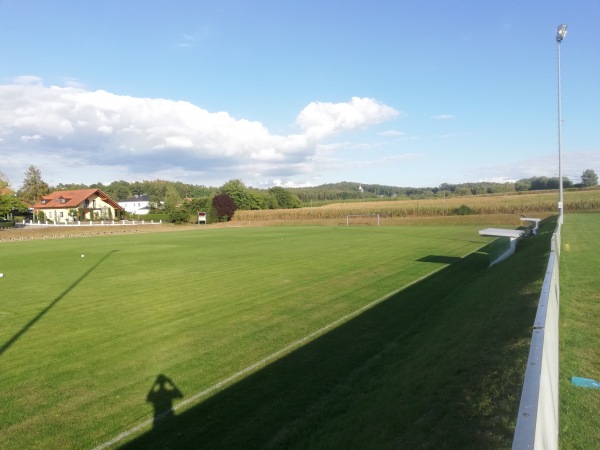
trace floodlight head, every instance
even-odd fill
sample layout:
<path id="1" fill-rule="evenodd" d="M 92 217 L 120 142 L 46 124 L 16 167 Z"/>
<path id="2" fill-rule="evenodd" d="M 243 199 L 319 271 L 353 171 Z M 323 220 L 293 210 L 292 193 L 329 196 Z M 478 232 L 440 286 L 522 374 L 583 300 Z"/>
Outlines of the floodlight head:
<path id="1" fill-rule="evenodd" d="M 557 27 L 556 41 L 559 43 L 564 39 L 567 33 L 567 26 L 566 24 L 562 24 Z"/>

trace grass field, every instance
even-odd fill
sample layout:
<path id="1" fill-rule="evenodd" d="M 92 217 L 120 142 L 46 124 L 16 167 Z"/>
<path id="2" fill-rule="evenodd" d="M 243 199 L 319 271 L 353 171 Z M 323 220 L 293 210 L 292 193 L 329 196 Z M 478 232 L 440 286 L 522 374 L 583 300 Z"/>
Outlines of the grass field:
<path id="1" fill-rule="evenodd" d="M 191 398 L 296 342 L 284 354 L 191 402 L 150 431 L 148 427 L 116 444 L 136 448 L 399 448 L 500 448 L 510 446 L 534 314 L 554 224 L 548 223 L 536 238 L 524 241 L 510 261 L 488 269 L 488 254 L 474 251 L 487 241 L 477 235 L 478 226 L 376 227 L 286 227 L 201 229 L 194 231 L 15 242 L 2 244 L 0 290 L 0 447 L 4 449 L 41 448 L 93 448 L 153 417 L 154 410 L 146 395 L 160 373 L 171 378 L 181 393 L 175 404 Z M 299 340 L 322 329 L 307 342 Z"/>
<path id="2" fill-rule="evenodd" d="M 565 224 L 563 228 L 563 250 L 561 254 L 561 299 L 560 340 L 561 344 L 560 411 L 560 439 L 561 449 L 585 449 L 600 448 L 600 390 L 592 390 L 574 387 L 570 382 L 570 377 L 575 376 L 600 380 L 600 279 L 597 274 L 600 263 L 600 214 L 577 214 L 565 216 Z"/>

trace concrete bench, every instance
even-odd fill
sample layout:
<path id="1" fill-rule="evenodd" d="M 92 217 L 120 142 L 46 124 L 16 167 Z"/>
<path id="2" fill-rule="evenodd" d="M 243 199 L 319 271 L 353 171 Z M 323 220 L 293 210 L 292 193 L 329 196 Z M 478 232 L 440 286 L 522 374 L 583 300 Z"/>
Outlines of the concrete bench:
<path id="1" fill-rule="evenodd" d="M 543 220 L 539 218 L 520 217 L 521 224 L 522 226 L 524 222 L 528 222 L 534 224 L 534 230 L 537 230 L 539 226 L 539 223 Z"/>
<path id="2" fill-rule="evenodd" d="M 525 234 L 525 231 L 521 230 L 515 230 L 495 228 L 487 228 L 479 231 L 479 236 L 487 236 L 505 238 L 509 238 L 509 248 L 503 253 L 491 262 L 490 266 L 495 264 L 507 258 L 515 253 L 517 240 Z"/>

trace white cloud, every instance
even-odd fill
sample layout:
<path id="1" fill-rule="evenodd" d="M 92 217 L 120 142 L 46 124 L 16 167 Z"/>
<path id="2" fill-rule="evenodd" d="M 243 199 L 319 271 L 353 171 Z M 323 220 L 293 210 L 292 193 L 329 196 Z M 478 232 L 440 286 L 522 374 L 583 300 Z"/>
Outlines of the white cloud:
<path id="1" fill-rule="evenodd" d="M 64 85 L 68 87 L 80 88 L 84 88 L 86 87 L 84 83 L 80 82 L 78 79 L 70 77 L 66 77 L 64 80 Z"/>
<path id="2" fill-rule="evenodd" d="M 20 140 L 25 143 L 32 141 L 39 141 L 43 140 L 43 137 L 41 135 L 37 134 L 36 135 L 28 136 L 22 136 L 21 135 Z"/>
<path id="3" fill-rule="evenodd" d="M 379 133 L 380 136 L 394 136 L 392 137 L 404 136 L 405 134 L 405 133 L 400 131 L 394 130 L 388 130 Z"/>
<path id="4" fill-rule="evenodd" d="M 400 114 L 394 109 L 373 99 L 353 97 L 349 103 L 333 103 L 313 102 L 303 109 L 297 118 L 296 122 L 307 136 L 316 139 L 321 139 L 345 131 L 355 130 L 390 120 Z"/>
<path id="5" fill-rule="evenodd" d="M 14 79 L 14 83 L 16 84 L 27 85 L 42 85 L 43 81 L 41 77 L 29 75 L 24 75 L 18 77 Z"/>
<path id="6" fill-rule="evenodd" d="M 195 47 L 196 45 L 196 40 L 195 36 L 191 35 L 185 35 L 185 34 L 181 36 L 180 42 L 175 46 L 181 48 L 186 48 Z"/>
<path id="7" fill-rule="evenodd" d="M 308 173 L 318 165 L 321 144 L 325 140 L 341 133 L 358 130 L 393 119 L 399 114 L 396 110 L 374 99 L 353 97 L 349 102 L 339 103 L 312 102 L 302 110 L 295 121 L 300 131 L 287 135 L 274 135 L 260 122 L 234 118 L 226 112 L 210 112 L 190 102 L 116 95 L 102 90 L 90 91 L 75 82 L 66 87 L 45 86 L 39 77 L 27 76 L 16 79 L 12 84 L 0 86 L 0 152 L 2 156 L 27 155 L 28 165 L 33 161 L 45 174 L 50 173 L 56 178 L 49 183 L 68 182 L 96 182 L 103 173 L 114 175 L 114 166 L 119 168 L 119 174 L 128 179 L 152 178 L 164 174 L 179 175 L 181 181 L 207 184 L 206 178 L 225 180 L 237 177 L 247 179 L 249 174 L 257 179 L 278 179 L 282 183 L 289 183 L 295 175 Z M 107 181 L 116 179 L 112 175 Z"/>
<path id="8" fill-rule="evenodd" d="M 454 115 L 446 114 L 439 114 L 441 115 L 436 115 L 432 117 L 433 119 L 440 120 L 450 120 L 455 118 L 455 116 Z"/>

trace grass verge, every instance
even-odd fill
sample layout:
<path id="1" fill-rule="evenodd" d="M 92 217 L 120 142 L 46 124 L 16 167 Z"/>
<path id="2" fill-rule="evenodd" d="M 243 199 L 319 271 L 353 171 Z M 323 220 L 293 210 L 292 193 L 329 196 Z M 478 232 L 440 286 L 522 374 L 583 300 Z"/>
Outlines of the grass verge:
<path id="1" fill-rule="evenodd" d="M 560 447 L 566 449 L 587 449 L 598 448 L 600 440 L 600 390 L 592 390 L 575 387 L 570 382 L 571 376 L 576 376 L 600 380 L 600 279 L 597 274 L 600 263 L 600 237 L 597 232 L 600 227 L 600 214 L 570 214 L 565 216 L 565 224 L 563 228 L 561 261 L 560 266 L 561 289 L 560 336 Z"/>

